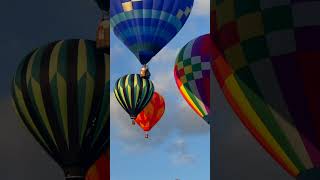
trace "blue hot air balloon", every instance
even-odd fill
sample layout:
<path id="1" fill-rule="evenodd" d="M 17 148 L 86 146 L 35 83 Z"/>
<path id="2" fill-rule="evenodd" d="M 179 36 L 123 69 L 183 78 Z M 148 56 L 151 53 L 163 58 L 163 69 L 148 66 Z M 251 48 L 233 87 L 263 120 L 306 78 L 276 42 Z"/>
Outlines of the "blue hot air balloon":
<path id="1" fill-rule="evenodd" d="M 193 5 L 193 0 L 112 0 L 110 6 L 111 26 L 115 34 L 137 57 L 142 65 L 146 64 L 179 32 L 185 23 L 189 16 Z"/>

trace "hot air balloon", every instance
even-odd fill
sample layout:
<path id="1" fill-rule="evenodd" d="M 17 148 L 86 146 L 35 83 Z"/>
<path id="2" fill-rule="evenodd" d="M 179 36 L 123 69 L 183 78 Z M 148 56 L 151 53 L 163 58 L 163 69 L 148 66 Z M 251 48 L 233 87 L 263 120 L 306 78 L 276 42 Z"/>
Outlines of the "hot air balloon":
<path id="1" fill-rule="evenodd" d="M 144 130 L 145 134 L 145 138 L 147 138 L 149 137 L 148 132 L 156 125 L 163 115 L 165 111 L 165 103 L 164 99 L 159 93 L 155 92 L 154 93 L 152 97 L 152 98 L 146 107 L 144 108 L 142 112 L 140 112 L 135 120 L 136 123 Z"/>
<path id="2" fill-rule="evenodd" d="M 179 32 L 185 23 L 189 16 L 193 5 L 193 0 L 140 0 L 113 0 L 110 7 L 110 16 L 111 26 L 115 34 L 136 56 L 142 65 L 146 64 Z"/>
<path id="3" fill-rule="evenodd" d="M 87 173 L 86 178 L 85 180 L 110 180 L 110 150 L 108 146 L 108 149 L 104 151 L 104 152 L 99 158 L 90 168 Z"/>
<path id="4" fill-rule="evenodd" d="M 212 120 L 210 118 L 213 113 L 213 92 L 212 94 L 213 77 L 211 65 L 212 58 L 211 46 L 211 42 L 210 35 L 205 35 L 197 38 L 191 41 L 186 45 L 182 49 L 179 53 L 174 68 L 174 74 L 177 86 L 180 92 L 186 101 L 195 112 L 209 124 Z"/>
<path id="5" fill-rule="evenodd" d="M 305 180 L 320 179 L 320 100 L 319 72 L 320 66 L 320 20 L 316 14 L 319 14 L 320 2 L 316 0 L 284 1 L 265 1 L 261 0 L 253 1 L 246 0 L 242 1 L 232 0 L 224 1 L 212 0 L 212 7 L 212 34 L 212 38 L 216 45 L 214 68 L 215 74 L 226 97 L 241 121 L 258 141 L 266 150 L 287 172 L 298 179 Z"/>
<path id="6" fill-rule="evenodd" d="M 44 149 L 61 167 L 64 170 L 66 179 L 84 179 L 85 173 L 89 167 L 100 155 L 103 149 L 108 145 L 109 139 L 109 98 L 109 59 L 104 59 L 104 54 L 95 48 L 95 41 L 73 39 L 67 40 L 57 41 L 36 49 L 26 56 L 19 66 L 15 74 L 12 85 L 12 96 L 16 110 L 27 128 Z"/>
<path id="7" fill-rule="evenodd" d="M 109 55 L 110 53 L 110 23 L 108 17 L 102 17 L 102 18 L 99 23 L 97 30 L 96 37 L 96 46 L 97 48 L 102 50 L 107 54 Z"/>
<path id="8" fill-rule="evenodd" d="M 102 12 L 102 14 L 100 22 L 99 22 L 96 34 L 96 44 L 97 48 L 102 50 L 107 54 L 109 55 L 110 53 L 110 16 L 109 12 L 110 6 L 110 0 L 95 0 Z"/>
<path id="9" fill-rule="evenodd" d="M 195 112 L 208 123 L 210 124 L 210 153 L 211 168 L 210 172 L 213 172 L 213 131 L 214 109 L 213 103 L 214 97 L 213 89 L 214 79 L 213 72 L 211 67 L 213 58 L 212 53 L 212 43 L 210 35 L 203 35 L 191 41 L 185 45 L 179 53 L 174 67 L 174 75 L 177 86 L 180 92 L 186 101 Z"/>
<path id="10" fill-rule="evenodd" d="M 142 78 L 137 74 L 129 74 L 131 75 L 126 75 L 117 80 L 114 90 L 114 93 L 116 98 L 119 103 L 128 114 L 129 114 L 133 124 L 134 124 L 134 119 L 136 119 L 137 115 L 144 109 L 151 99 L 153 95 L 154 91 L 154 87 L 152 82 L 148 79 Z"/>

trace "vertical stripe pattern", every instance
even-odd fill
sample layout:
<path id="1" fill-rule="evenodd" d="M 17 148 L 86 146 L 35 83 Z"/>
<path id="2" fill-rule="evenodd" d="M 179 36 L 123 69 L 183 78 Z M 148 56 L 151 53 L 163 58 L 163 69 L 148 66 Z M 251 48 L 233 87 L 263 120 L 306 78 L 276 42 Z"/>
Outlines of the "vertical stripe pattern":
<path id="1" fill-rule="evenodd" d="M 117 80 L 114 90 L 114 91 L 116 98 L 125 111 L 129 114 L 132 119 L 135 119 L 140 112 L 144 109 L 151 99 L 153 95 L 154 91 L 154 87 L 152 82 L 148 79 L 142 78 L 137 74 L 129 74 L 131 75 L 126 75 Z"/>
<path id="2" fill-rule="evenodd" d="M 88 40 L 71 39 L 51 43 L 35 50 L 25 57 L 17 70 L 12 83 L 12 95 L 16 109 L 27 128 L 49 154 L 59 163 L 62 168 L 76 167 L 86 169 L 98 158 L 103 149 L 109 143 L 109 86 L 109 56 L 96 49 L 96 43 Z"/>
<path id="3" fill-rule="evenodd" d="M 191 12 L 193 5 L 193 0 L 113 0 L 110 7 L 110 16 L 111 26 L 115 34 L 135 55 L 139 60 L 141 64 L 147 64 L 166 44 L 170 42 L 181 29 L 187 20 Z"/>

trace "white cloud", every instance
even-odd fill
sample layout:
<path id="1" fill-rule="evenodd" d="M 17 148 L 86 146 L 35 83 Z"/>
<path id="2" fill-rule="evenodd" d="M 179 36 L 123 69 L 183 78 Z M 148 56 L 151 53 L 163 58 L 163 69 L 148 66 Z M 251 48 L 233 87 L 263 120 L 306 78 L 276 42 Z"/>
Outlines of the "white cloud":
<path id="1" fill-rule="evenodd" d="M 155 147 L 161 144 L 173 133 L 178 133 L 184 135 L 194 135 L 207 134 L 209 131 L 209 126 L 193 112 L 191 108 L 186 106 L 186 102 L 182 99 L 180 94 L 173 94 L 171 89 L 169 90 L 172 92 L 165 92 L 161 94 L 165 97 L 166 105 L 166 111 L 162 118 L 154 128 L 150 132 L 150 139 L 148 140 L 144 139 L 144 134 L 142 130 L 138 125 L 132 126 L 131 121 L 128 114 L 124 111 L 117 101 L 113 93 L 111 97 L 111 116 L 112 130 L 117 137 L 123 144 L 124 150 L 134 152 L 141 152 Z M 166 98 L 171 96 L 177 96 L 174 98 Z M 185 155 L 184 159 L 188 159 Z M 181 158 L 183 156 L 178 156 Z M 170 82 L 174 83 L 173 81 Z"/>
<path id="2" fill-rule="evenodd" d="M 187 144 L 186 143 L 184 139 L 178 139 L 170 145 L 168 149 L 168 151 L 171 155 L 171 160 L 174 165 L 185 165 L 194 164 L 196 161 L 196 157 L 190 153 L 189 153 Z"/>
<path id="3" fill-rule="evenodd" d="M 205 16 L 209 17 L 210 15 L 210 0 L 198 0 L 194 1 L 193 13 L 198 16 Z"/>

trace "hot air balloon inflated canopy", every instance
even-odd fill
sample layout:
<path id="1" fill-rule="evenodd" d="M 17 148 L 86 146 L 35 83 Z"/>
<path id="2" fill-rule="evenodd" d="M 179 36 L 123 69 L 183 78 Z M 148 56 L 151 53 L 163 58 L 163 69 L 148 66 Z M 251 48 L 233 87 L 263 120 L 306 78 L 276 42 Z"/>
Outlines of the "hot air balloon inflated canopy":
<path id="1" fill-rule="evenodd" d="M 103 152 L 99 158 L 90 168 L 87 173 L 86 178 L 85 180 L 110 180 L 110 146 L 105 150 Z"/>
<path id="2" fill-rule="evenodd" d="M 212 123 L 213 109 L 213 80 L 214 78 L 212 73 L 211 62 L 213 58 L 211 50 L 212 42 L 209 33 L 192 40 L 185 45 L 178 54 L 174 68 L 174 75 L 177 86 L 181 94 L 192 109 L 202 118 L 208 123 Z"/>
<path id="3" fill-rule="evenodd" d="M 110 54 L 110 23 L 108 17 L 106 18 L 102 18 L 100 22 L 99 23 L 96 34 L 96 44 L 98 49 L 102 49 L 106 54 Z"/>
<path id="4" fill-rule="evenodd" d="M 108 144 L 109 140 L 109 98 L 109 59 L 105 59 L 104 53 L 96 49 L 96 44 L 94 41 L 78 39 L 71 39 L 54 42 L 36 49 L 30 53 L 23 59 L 16 72 L 12 84 L 12 96 L 16 110 L 27 128 L 38 142 L 45 150 L 61 167 L 65 173 L 66 179 L 84 179 L 85 172 L 93 162 L 97 159 Z"/>
<path id="5" fill-rule="evenodd" d="M 132 121 L 134 124 L 134 120 L 140 112 L 144 109 L 151 99 L 154 93 L 154 87 L 152 81 L 148 79 L 142 78 L 141 78 L 139 74 L 130 74 L 124 76 L 117 80 L 114 90 L 114 93 L 116 98 L 119 103 L 128 114 L 129 114 Z"/>
<path id="6" fill-rule="evenodd" d="M 187 20 L 191 12 L 193 5 L 193 0 L 113 0 L 110 7 L 110 16 L 111 26 L 115 34 L 135 55 L 139 60 L 142 65 L 146 64 L 179 32 Z"/>
<path id="7" fill-rule="evenodd" d="M 165 111 L 165 103 L 164 99 L 159 93 L 155 92 L 154 93 L 152 97 L 152 98 L 145 108 L 140 112 L 135 120 L 135 121 L 145 132 L 145 138 L 149 138 L 148 132 L 159 122 L 163 115 Z"/>
<path id="8" fill-rule="evenodd" d="M 216 45 L 217 53 L 214 62 L 214 71 L 220 85 L 231 106 L 246 127 L 267 151 L 287 172 L 298 179 L 309 180 L 320 179 L 320 87 L 319 83 L 320 55 L 320 21 L 319 17 L 320 1 L 316 0 L 269 1 L 261 0 L 252 1 L 248 0 L 239 1 L 235 0 L 223 1 L 212 0 L 212 38 Z"/>

